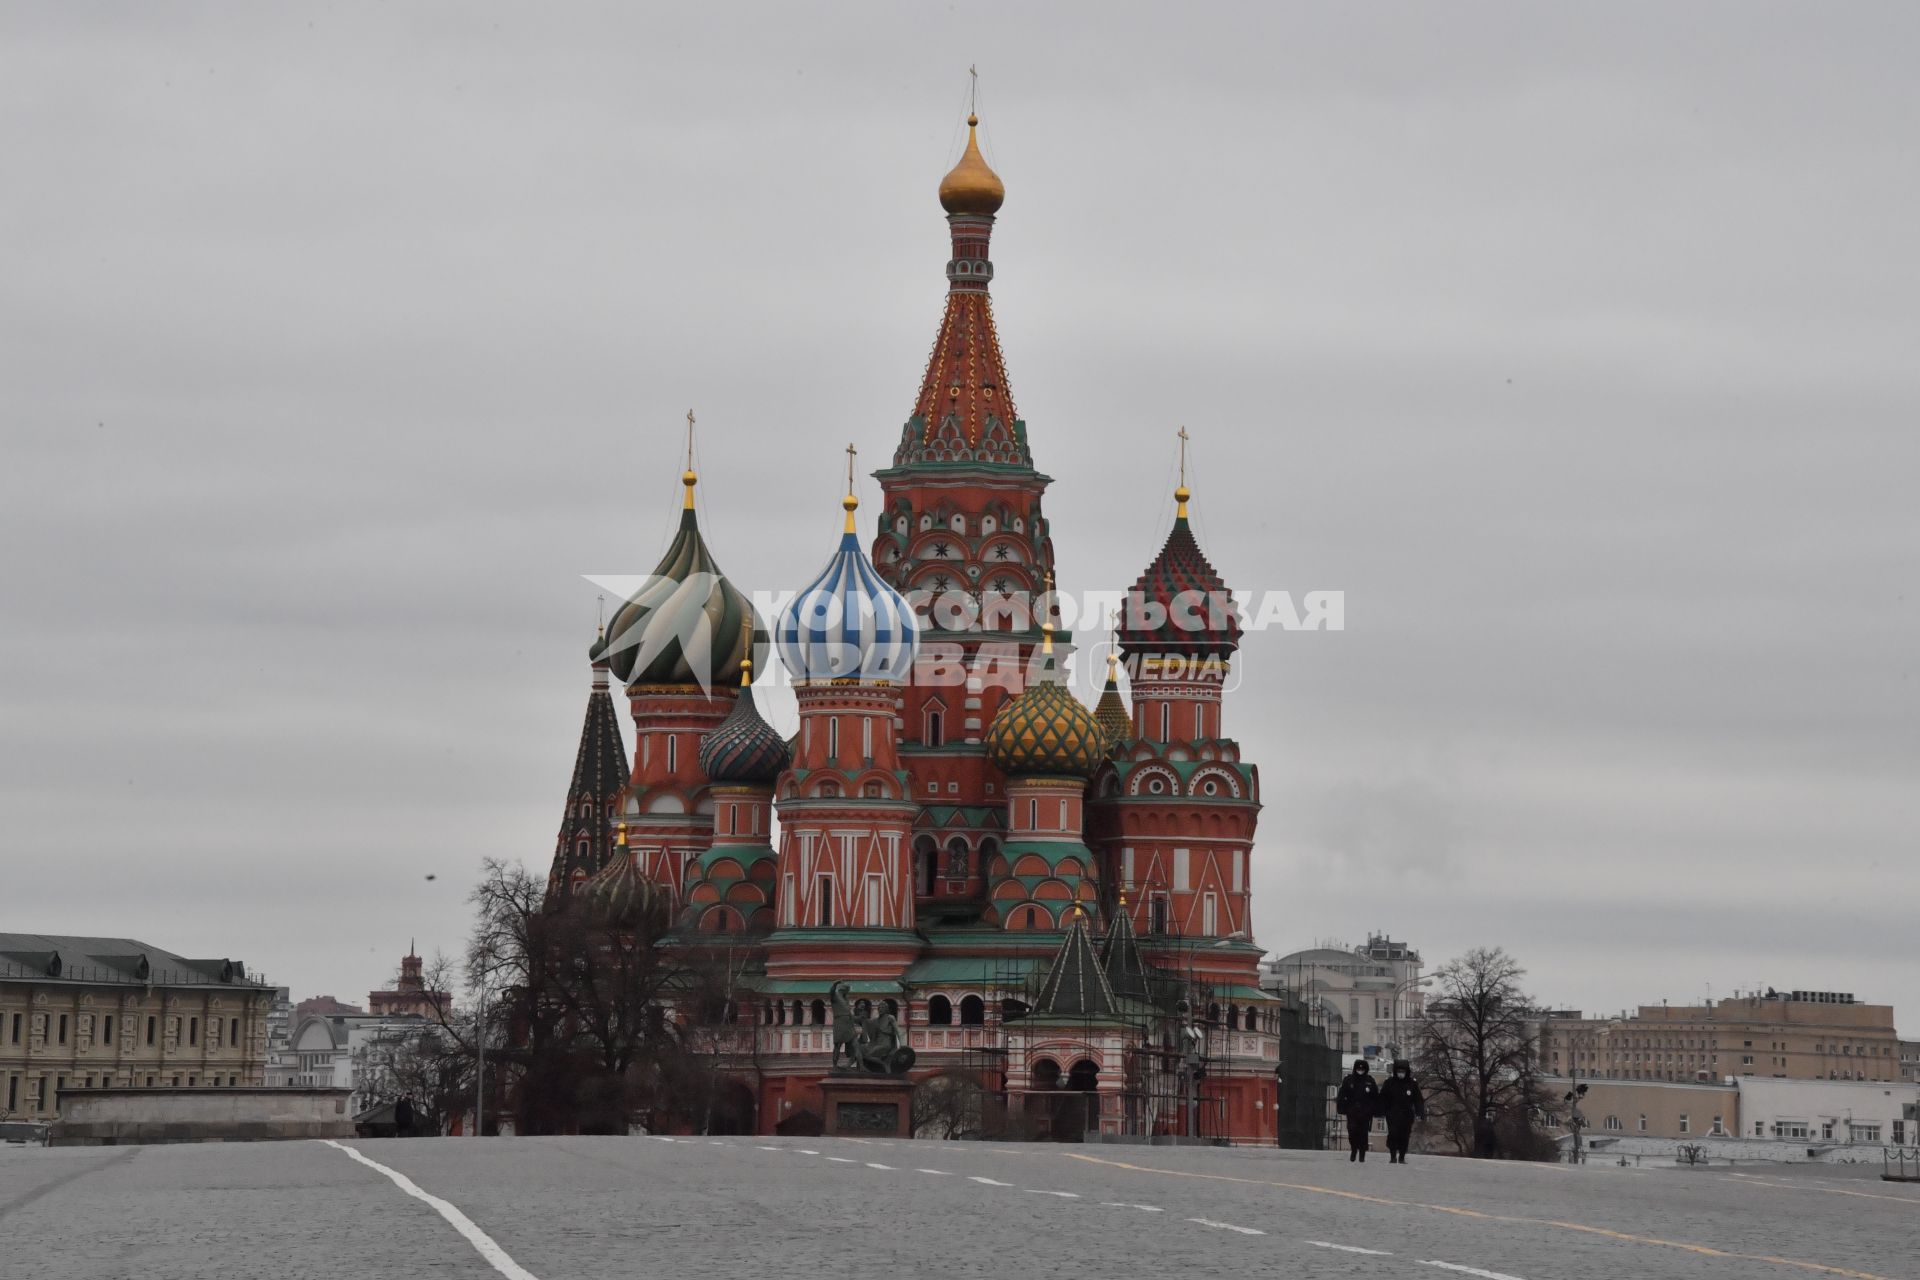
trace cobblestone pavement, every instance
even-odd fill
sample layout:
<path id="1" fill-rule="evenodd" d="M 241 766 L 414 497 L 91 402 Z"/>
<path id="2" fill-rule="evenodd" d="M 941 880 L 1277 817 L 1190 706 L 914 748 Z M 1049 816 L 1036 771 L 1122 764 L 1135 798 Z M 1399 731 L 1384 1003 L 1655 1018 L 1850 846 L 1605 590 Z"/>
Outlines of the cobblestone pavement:
<path id="1" fill-rule="evenodd" d="M 1920 1189 L 1842 1170 L 1567 1168 L 1416 1157 L 1410 1165 L 1350 1164 L 1339 1154 L 1236 1150 L 777 1139 L 551 1138 L 345 1143 L 389 1171 L 354 1160 L 343 1147 L 315 1142 L 103 1149 L 0 1149 L 0 1275 L 10 1280 L 365 1277 L 562 1280 L 605 1277 L 1009 1277 L 1252 1276 L 1600 1280 L 1837 1277 L 1920 1280 Z"/>

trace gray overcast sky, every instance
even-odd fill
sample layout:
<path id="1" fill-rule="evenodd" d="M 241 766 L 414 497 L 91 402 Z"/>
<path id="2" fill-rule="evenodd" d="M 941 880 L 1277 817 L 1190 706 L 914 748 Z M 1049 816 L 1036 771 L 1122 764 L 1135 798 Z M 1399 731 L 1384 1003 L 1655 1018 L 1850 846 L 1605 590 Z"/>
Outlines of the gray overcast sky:
<path id="1" fill-rule="evenodd" d="M 237 955 L 305 994 L 363 998 L 407 945 L 458 950 L 480 858 L 549 859 L 585 696 L 595 573 L 646 571 L 673 521 L 684 410 L 699 409 L 706 532 L 725 570 L 748 589 L 800 586 L 832 550 L 845 442 L 881 466 L 909 410 L 940 309 L 946 242 L 933 188 L 962 143 L 967 64 L 979 63 L 987 154 L 1010 188 L 995 240 L 997 310 L 1015 392 L 1045 472 L 1064 591 L 1126 586 L 1167 527 L 1174 426 L 1189 425 L 1203 544 L 1235 586 L 1347 592 L 1347 632 L 1252 636 L 1227 718 L 1266 788 L 1255 874 L 1257 939 L 1274 950 L 1388 929 L 1438 961 L 1480 942 L 1517 952 L 1542 998 L 1596 1010 L 1759 985 L 1851 990 L 1919 1017 L 1920 601 L 1916 10 L 1911 5 L 926 6 L 10 6 L 0 9 L 0 432 L 0 928 L 135 935 L 187 953 Z"/>

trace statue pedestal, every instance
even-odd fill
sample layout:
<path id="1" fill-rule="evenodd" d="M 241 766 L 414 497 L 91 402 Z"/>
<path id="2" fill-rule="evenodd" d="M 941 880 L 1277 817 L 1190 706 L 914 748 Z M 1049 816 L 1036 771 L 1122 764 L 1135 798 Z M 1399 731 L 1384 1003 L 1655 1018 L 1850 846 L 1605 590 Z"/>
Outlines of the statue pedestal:
<path id="1" fill-rule="evenodd" d="M 833 1073 L 823 1078 L 820 1084 L 824 1107 L 823 1132 L 830 1136 L 909 1138 L 913 1137 L 911 1100 L 914 1084 L 905 1077 L 874 1074 Z"/>

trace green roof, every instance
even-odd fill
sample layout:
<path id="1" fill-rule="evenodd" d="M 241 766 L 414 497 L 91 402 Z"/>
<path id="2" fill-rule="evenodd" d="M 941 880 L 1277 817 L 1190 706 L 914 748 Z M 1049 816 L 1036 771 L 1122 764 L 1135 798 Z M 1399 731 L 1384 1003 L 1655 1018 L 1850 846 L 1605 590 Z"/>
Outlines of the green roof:
<path id="1" fill-rule="evenodd" d="M 782 980 L 766 979 L 753 982 L 752 987 L 756 992 L 769 995 L 802 995 L 827 996 L 834 984 L 834 980 Z M 888 979 L 866 978 L 854 979 L 844 979 L 853 995 L 885 994 L 896 995 L 902 992 L 901 983 Z"/>
<path id="2" fill-rule="evenodd" d="M 1041 957 L 1002 956 L 998 957 L 940 957 L 920 960 L 914 963 L 902 977 L 907 985 L 991 985 L 1002 981 L 1023 984 L 1028 975 L 1045 963 Z"/>

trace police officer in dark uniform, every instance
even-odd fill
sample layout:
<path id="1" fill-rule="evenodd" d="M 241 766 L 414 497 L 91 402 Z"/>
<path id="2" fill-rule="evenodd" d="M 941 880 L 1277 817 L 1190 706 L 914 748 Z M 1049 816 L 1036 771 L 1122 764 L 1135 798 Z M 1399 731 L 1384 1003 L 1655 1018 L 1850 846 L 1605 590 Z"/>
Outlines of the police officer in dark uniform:
<path id="1" fill-rule="evenodd" d="M 1369 1064 L 1364 1057 L 1355 1060 L 1352 1072 L 1343 1080 L 1336 1097 L 1336 1111 L 1346 1118 L 1350 1148 L 1350 1162 L 1364 1162 L 1368 1148 L 1371 1123 L 1377 1111 L 1380 1090 L 1370 1074 Z"/>
<path id="2" fill-rule="evenodd" d="M 1387 1144 L 1391 1162 L 1405 1163 L 1414 1121 L 1425 1117 L 1424 1099 L 1411 1071 L 1410 1062 L 1397 1059 L 1392 1065 L 1390 1076 L 1379 1092 L 1380 1109 L 1387 1122 Z"/>

